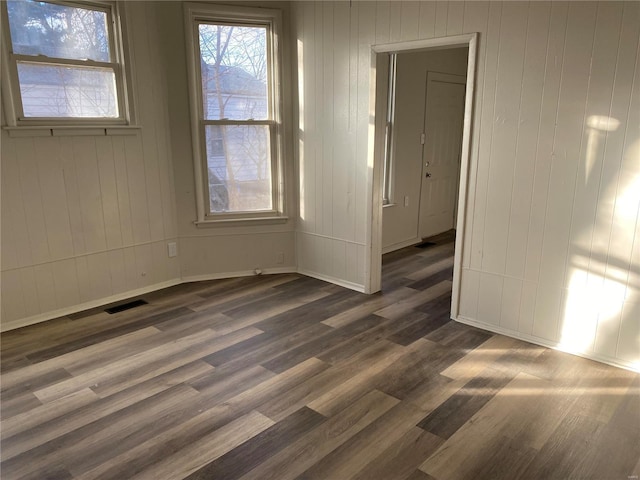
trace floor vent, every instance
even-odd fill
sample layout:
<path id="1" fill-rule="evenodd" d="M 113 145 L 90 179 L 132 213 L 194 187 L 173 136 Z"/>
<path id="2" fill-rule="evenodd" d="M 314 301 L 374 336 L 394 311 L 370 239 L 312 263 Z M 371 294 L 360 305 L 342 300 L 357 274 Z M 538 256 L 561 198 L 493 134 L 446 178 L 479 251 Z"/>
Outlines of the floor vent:
<path id="1" fill-rule="evenodd" d="M 430 242 L 423 242 L 414 246 L 417 248 L 426 248 L 437 245 L 435 244 L 437 243 Z"/>
<path id="2" fill-rule="evenodd" d="M 148 304 L 145 300 L 140 299 L 108 308 L 107 307 L 104 311 L 110 314 L 114 314 L 120 312 Z"/>

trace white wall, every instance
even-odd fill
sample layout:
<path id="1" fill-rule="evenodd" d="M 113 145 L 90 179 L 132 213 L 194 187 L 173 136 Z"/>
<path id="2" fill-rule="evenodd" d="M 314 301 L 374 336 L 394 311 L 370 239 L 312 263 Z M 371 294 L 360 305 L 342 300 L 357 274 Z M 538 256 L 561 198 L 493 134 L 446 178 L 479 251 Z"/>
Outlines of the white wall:
<path id="1" fill-rule="evenodd" d="M 371 45 L 480 31 L 469 182 L 463 251 L 460 320 L 621 365 L 632 366 L 640 363 L 640 226 L 637 213 L 640 200 L 640 76 L 637 70 L 640 4 L 633 2 L 489 2 L 352 2 L 305 2 L 295 5 L 300 75 L 300 200 L 299 263 L 319 274 L 364 285 L 365 268 L 367 200 L 370 67 Z M 595 116 L 613 117 L 621 124 L 609 133 L 591 119 Z"/>
<path id="2" fill-rule="evenodd" d="M 6 130 L 2 130 L 1 269 L 3 330 L 42 319 L 116 296 L 173 283 L 180 277 L 179 259 L 167 257 L 167 241 L 177 241 L 177 227 L 173 177 L 170 153 L 167 102 L 168 90 L 158 63 L 163 53 L 158 49 L 158 33 L 154 26 L 155 11 L 152 4 L 145 2 L 129 2 L 126 6 L 128 20 L 135 28 L 131 28 L 135 70 L 135 85 L 141 129 L 130 131 L 128 136 L 84 135 L 12 138 Z"/>
<path id="3" fill-rule="evenodd" d="M 383 208 L 382 248 L 384 253 L 421 241 L 418 235 L 419 205 L 422 176 L 422 147 L 420 143 L 420 135 L 424 130 L 424 111 L 427 76 L 428 71 L 466 76 L 468 48 L 463 48 L 436 50 L 413 53 L 402 53 L 397 56 L 396 73 L 396 99 L 395 106 L 393 168 L 392 182 L 393 187 L 392 204 Z M 408 196 L 408 206 L 403 200 Z"/>

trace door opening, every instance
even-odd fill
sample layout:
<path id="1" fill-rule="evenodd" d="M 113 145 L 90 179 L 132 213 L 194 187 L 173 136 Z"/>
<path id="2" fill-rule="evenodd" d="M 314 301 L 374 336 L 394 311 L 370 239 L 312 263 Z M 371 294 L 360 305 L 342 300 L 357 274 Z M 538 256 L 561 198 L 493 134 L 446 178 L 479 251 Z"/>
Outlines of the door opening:
<path id="1" fill-rule="evenodd" d="M 404 240 L 409 245 L 417 243 L 423 238 L 447 230 L 446 226 L 451 225 L 456 231 L 451 312 L 452 319 L 457 316 L 462 243 L 464 236 L 464 223 L 471 130 L 471 120 L 477 38 L 477 33 L 426 40 L 372 46 L 372 75 L 375 79 L 371 89 L 371 111 L 375 112 L 369 154 L 372 167 L 371 185 L 370 220 L 367 225 L 370 237 L 366 290 L 369 294 L 381 289 L 381 270 L 383 247 L 383 202 L 385 151 L 385 133 L 388 129 L 387 119 L 389 64 L 389 54 L 428 52 L 464 48 L 469 50 L 466 56 L 466 79 L 461 80 L 460 75 L 448 76 L 431 75 L 426 87 L 423 79 L 423 105 L 445 103 L 463 104 L 462 114 L 455 115 L 446 121 L 462 125 L 456 136 L 438 131 L 438 123 L 429 118 L 423 110 L 420 128 L 427 128 L 421 132 L 428 136 L 429 124 L 434 133 L 442 137 L 439 144 L 433 144 L 431 150 L 420 148 L 418 169 L 421 180 L 414 195 L 400 195 L 397 188 L 387 188 L 386 192 L 393 191 L 395 196 L 386 203 L 385 210 L 401 205 L 413 206 L 426 221 L 414 226 L 414 239 Z M 440 92 L 433 96 L 434 100 L 428 99 L 429 84 Z M 437 160 L 433 155 L 447 151 L 447 161 Z M 401 126 L 394 122 L 395 133 L 401 130 Z M 387 167 L 387 171 L 398 173 L 397 169 Z M 440 203 L 427 201 L 435 196 Z M 396 83 L 396 92 L 401 92 L 400 85 Z M 385 236 L 384 240 L 389 246 L 389 238 Z M 457 142 L 457 148 L 450 147 Z M 401 141 L 396 137 L 395 142 Z"/>

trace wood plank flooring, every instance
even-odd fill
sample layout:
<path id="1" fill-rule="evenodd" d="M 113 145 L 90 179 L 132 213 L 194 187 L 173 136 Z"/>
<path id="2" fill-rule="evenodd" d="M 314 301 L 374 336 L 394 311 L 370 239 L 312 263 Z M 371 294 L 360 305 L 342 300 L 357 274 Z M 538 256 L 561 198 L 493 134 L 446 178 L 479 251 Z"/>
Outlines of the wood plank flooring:
<path id="1" fill-rule="evenodd" d="M 2 334 L 0 475 L 2 479 L 357 479 L 628 479 L 640 474 L 640 375 L 452 322 L 448 319 L 453 258 L 453 236 L 447 233 L 431 240 L 436 244 L 425 249 L 410 247 L 384 256 L 382 293 L 368 296 L 296 274 L 272 275 L 188 284 L 143 296 L 149 304 L 111 315 L 97 309 Z"/>

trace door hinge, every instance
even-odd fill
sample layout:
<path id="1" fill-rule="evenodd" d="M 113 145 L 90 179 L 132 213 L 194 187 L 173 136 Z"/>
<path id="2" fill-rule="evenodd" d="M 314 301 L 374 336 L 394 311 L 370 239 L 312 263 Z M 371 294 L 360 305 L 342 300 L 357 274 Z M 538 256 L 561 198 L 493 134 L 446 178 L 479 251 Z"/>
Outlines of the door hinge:
<path id="1" fill-rule="evenodd" d="M 425 133 L 422 133 L 420 137 L 421 146 L 422 145 L 426 144 L 425 143 L 426 136 Z"/>

